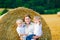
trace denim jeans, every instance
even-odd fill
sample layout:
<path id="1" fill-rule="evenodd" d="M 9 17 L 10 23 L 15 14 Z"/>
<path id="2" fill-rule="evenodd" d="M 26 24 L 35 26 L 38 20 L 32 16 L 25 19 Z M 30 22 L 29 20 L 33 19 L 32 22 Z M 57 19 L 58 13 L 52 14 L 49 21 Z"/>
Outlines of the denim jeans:
<path id="1" fill-rule="evenodd" d="M 32 34 L 30 36 L 29 34 L 26 38 L 26 40 L 30 40 L 34 38 L 32 37 L 36 35 Z"/>

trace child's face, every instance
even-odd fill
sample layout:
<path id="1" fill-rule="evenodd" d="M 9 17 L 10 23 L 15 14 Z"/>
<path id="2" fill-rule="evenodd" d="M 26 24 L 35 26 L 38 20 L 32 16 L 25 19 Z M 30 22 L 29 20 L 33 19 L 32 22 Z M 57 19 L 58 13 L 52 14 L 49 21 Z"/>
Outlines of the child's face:
<path id="1" fill-rule="evenodd" d="M 40 19 L 36 18 L 33 19 L 34 23 L 39 23 L 40 21 Z"/>
<path id="2" fill-rule="evenodd" d="M 19 26 L 22 26 L 23 23 L 21 22 L 17 22 L 18 27 Z"/>
<path id="3" fill-rule="evenodd" d="M 31 19 L 29 17 L 25 17 L 25 21 L 28 25 L 30 23 Z"/>

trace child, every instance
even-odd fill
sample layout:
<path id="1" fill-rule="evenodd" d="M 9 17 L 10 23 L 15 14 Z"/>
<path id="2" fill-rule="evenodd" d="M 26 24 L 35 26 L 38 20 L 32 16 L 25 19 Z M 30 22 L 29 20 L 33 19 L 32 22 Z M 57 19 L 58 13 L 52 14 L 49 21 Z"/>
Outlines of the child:
<path id="1" fill-rule="evenodd" d="M 16 21 L 17 27 L 17 29 L 16 27 L 17 32 L 19 35 L 21 40 L 25 40 L 26 37 L 25 34 L 26 36 L 25 31 L 25 27 L 23 21 L 24 20 L 19 19 Z"/>
<path id="2" fill-rule="evenodd" d="M 37 40 L 38 40 L 39 36 L 40 38 L 42 34 L 42 25 L 41 20 L 39 16 L 35 16 L 33 20 L 34 22 L 34 35 L 36 35 L 32 37 Z"/>
<path id="3" fill-rule="evenodd" d="M 38 40 L 38 39 L 42 34 L 42 26 L 41 21 L 39 16 L 35 16 L 33 19 L 34 24 L 33 25 L 33 31 L 34 29 L 33 34 L 30 35 L 25 38 L 28 40 L 29 38 L 29 40 L 33 39 L 34 40 Z"/>

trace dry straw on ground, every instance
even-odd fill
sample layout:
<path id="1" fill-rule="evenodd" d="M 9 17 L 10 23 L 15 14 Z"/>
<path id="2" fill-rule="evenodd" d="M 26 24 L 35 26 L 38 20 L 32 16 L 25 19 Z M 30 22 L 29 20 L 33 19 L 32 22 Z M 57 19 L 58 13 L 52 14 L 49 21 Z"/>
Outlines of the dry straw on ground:
<path id="1" fill-rule="evenodd" d="M 50 30 L 48 26 L 44 20 L 40 15 L 40 14 L 30 9 L 22 7 L 18 7 L 20 8 L 16 8 L 12 10 L 11 9 L 8 13 L 7 11 L 7 14 L 2 17 L 0 23 L 0 40 L 19 40 L 19 37 L 16 31 L 16 27 L 17 27 L 15 23 L 16 19 L 21 18 L 23 18 L 25 14 L 30 14 L 30 15 L 33 19 L 33 16 L 37 16 L 36 15 L 41 17 L 43 28 L 42 26 L 43 32 L 43 34 L 41 38 L 39 39 L 44 40 L 51 40 L 51 35 Z"/>

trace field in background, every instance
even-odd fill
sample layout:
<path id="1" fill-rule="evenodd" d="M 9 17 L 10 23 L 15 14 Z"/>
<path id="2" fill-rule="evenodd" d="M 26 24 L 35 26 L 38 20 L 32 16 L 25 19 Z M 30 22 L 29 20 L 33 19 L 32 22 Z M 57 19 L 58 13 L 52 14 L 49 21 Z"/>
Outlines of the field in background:
<path id="1" fill-rule="evenodd" d="M 52 39 L 53 40 L 60 40 L 60 17 L 58 15 L 54 14 L 52 15 L 41 15 L 44 19 L 48 25 L 51 31 Z"/>
<path id="2" fill-rule="evenodd" d="M 55 14 L 51 15 L 41 15 L 45 21 L 48 25 L 50 29 L 52 37 L 52 40 L 60 40 L 60 17 Z M 1 12 L 3 9 L 0 9 Z"/>
<path id="3" fill-rule="evenodd" d="M 8 8 L 6 8 L 8 9 L 4 8 L 0 8 L 0 16 L 4 14 L 10 10 L 13 10 Z"/>
<path id="4" fill-rule="evenodd" d="M 4 9 L 5 8 L 0 8 L 0 11 L 3 11 Z M 8 8 L 8 10 L 12 10 L 10 9 Z"/>

